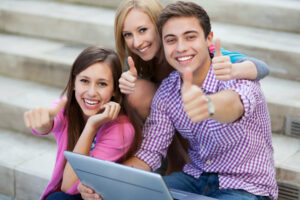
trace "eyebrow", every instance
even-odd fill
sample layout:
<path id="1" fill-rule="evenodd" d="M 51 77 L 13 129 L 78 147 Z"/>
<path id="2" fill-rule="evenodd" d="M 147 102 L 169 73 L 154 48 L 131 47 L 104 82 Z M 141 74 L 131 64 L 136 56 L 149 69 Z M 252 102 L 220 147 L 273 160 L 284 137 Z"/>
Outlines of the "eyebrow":
<path id="1" fill-rule="evenodd" d="M 82 75 L 81 77 L 80 75 L 77 77 L 81 78 L 90 79 L 90 77 Z M 99 78 L 101 79 L 97 79 L 97 81 L 108 81 L 108 80 L 104 78 Z"/>
<path id="2" fill-rule="evenodd" d="M 187 31 L 182 34 L 184 35 L 192 33 L 197 33 L 198 35 L 198 31 L 192 30 L 188 31 Z M 174 34 L 168 34 L 163 37 L 165 40 L 165 38 L 175 36 Z"/>
<path id="3" fill-rule="evenodd" d="M 141 28 L 145 28 L 146 26 L 147 25 L 143 25 L 139 26 L 135 29 L 137 30 Z M 131 31 L 127 31 L 125 30 L 121 32 L 124 33 L 130 32 Z"/>

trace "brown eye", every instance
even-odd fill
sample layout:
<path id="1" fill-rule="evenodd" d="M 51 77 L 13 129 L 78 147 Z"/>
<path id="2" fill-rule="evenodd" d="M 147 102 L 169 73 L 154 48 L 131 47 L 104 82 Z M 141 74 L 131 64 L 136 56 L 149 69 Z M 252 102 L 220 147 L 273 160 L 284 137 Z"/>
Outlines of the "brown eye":
<path id="1" fill-rule="evenodd" d="M 104 87 L 108 85 L 106 82 L 99 82 L 98 85 L 102 87 Z"/>
<path id="2" fill-rule="evenodd" d="M 80 79 L 80 82 L 84 83 L 88 83 L 88 80 L 86 79 Z"/>

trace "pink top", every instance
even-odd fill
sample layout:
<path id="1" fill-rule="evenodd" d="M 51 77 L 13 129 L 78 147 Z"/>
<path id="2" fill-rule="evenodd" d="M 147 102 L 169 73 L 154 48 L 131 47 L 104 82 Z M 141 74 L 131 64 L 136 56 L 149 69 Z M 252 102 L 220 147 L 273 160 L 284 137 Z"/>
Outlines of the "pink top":
<path id="1" fill-rule="evenodd" d="M 129 150 L 130 146 L 134 139 L 134 135 L 135 133 L 134 128 L 127 116 L 121 115 L 115 120 L 102 125 L 98 132 L 96 136 L 96 141 L 94 149 L 90 152 L 90 156 L 98 158 L 105 160 L 116 162 Z M 55 133 L 54 134 L 58 147 L 55 166 L 51 179 L 49 183 L 41 197 L 40 200 L 44 200 L 51 194 L 57 191 L 60 191 L 60 184 L 63 176 L 64 168 L 66 160 L 63 153 L 67 148 L 67 131 L 68 129 L 67 118 L 63 116 L 63 108 L 56 117 L 55 116 L 53 129 L 49 132 Z M 78 194 L 77 186 L 79 182 L 78 180 L 67 192 L 69 194 Z M 39 135 L 36 131 L 32 130 L 34 134 Z"/>

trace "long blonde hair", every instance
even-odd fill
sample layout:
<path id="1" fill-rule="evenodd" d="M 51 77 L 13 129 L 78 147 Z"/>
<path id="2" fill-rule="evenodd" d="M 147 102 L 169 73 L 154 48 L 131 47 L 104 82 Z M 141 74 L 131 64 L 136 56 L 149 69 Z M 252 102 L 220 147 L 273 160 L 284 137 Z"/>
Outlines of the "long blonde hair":
<path id="1" fill-rule="evenodd" d="M 163 8 L 159 0 L 123 0 L 118 8 L 116 12 L 114 28 L 115 34 L 115 38 L 116 50 L 120 58 L 121 63 L 123 68 L 125 67 L 126 63 L 125 63 L 128 56 L 131 56 L 133 59 L 138 72 L 141 75 L 145 78 L 152 78 L 153 74 L 153 65 L 155 65 L 152 60 L 147 62 L 143 60 L 138 56 L 130 51 L 127 47 L 122 33 L 124 22 L 127 15 L 133 8 L 137 8 L 146 13 L 149 17 L 151 21 L 155 26 L 157 32 L 158 34 L 158 30 L 156 24 L 158 19 L 158 15 Z M 160 50 L 161 52 L 161 47 Z"/>

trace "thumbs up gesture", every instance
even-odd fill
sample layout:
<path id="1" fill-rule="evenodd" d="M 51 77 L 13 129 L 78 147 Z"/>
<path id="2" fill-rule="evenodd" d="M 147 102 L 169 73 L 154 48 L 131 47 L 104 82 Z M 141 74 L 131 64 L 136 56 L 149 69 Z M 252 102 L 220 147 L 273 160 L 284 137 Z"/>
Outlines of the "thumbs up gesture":
<path id="1" fill-rule="evenodd" d="M 128 58 L 129 70 L 125 72 L 123 72 L 120 79 L 119 80 L 119 85 L 121 93 L 126 94 L 130 94 L 134 92 L 135 84 L 136 79 L 137 81 L 137 71 L 135 67 L 133 59 L 129 56 Z"/>
<path id="2" fill-rule="evenodd" d="M 213 59 L 212 60 L 213 72 L 218 80 L 222 80 L 225 81 L 233 79 L 233 67 L 229 56 L 223 56 L 221 52 L 221 43 L 219 38 L 217 38 L 215 42 L 215 55 Z"/>
<path id="3" fill-rule="evenodd" d="M 197 86 L 192 84 L 193 74 L 192 76 L 192 71 L 190 68 L 186 68 L 183 75 L 183 86 L 181 91 L 183 103 L 184 110 L 185 110 L 189 118 L 194 122 L 199 122 L 204 120 L 208 118 L 209 116 L 208 106 L 207 99 L 206 95 L 203 94 L 203 92 L 200 87 Z"/>
<path id="4" fill-rule="evenodd" d="M 33 109 L 24 113 L 24 120 L 26 127 L 36 130 L 39 133 L 43 134 L 47 133 L 52 129 L 53 123 L 53 119 L 66 104 L 67 100 L 67 98 L 63 97 L 58 103 L 58 104 L 53 107 L 41 107 Z"/>

